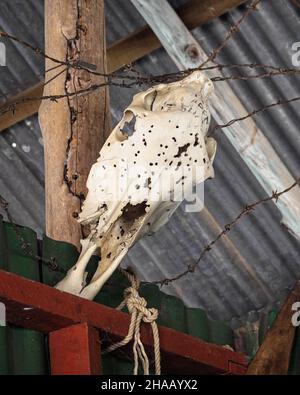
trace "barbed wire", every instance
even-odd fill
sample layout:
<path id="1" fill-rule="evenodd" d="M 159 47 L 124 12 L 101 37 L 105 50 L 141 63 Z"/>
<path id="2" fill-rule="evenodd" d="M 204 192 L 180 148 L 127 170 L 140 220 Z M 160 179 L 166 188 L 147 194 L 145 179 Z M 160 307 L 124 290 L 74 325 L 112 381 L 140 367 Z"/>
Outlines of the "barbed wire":
<path id="1" fill-rule="evenodd" d="M 234 35 L 240 30 L 240 26 L 252 12 L 256 10 L 261 0 L 256 0 L 246 7 L 246 10 L 238 20 L 238 21 L 231 25 L 223 41 L 216 47 L 199 67 L 178 72 L 159 75 L 143 75 L 130 64 L 125 66 L 121 71 L 110 73 L 102 73 L 97 71 L 97 65 L 91 65 L 82 59 L 74 61 L 68 61 L 57 59 L 46 53 L 42 50 L 19 38 L 0 30 L 0 37 L 13 41 L 29 49 L 39 56 L 51 61 L 56 65 L 45 71 L 45 75 L 49 72 L 62 67 L 64 68 L 40 86 L 44 87 L 71 68 L 83 70 L 93 75 L 103 77 L 103 82 L 91 85 L 87 88 L 76 91 L 53 95 L 44 95 L 37 97 L 25 97 L 11 101 L 6 105 L 0 106 L 0 116 L 10 112 L 14 113 L 19 105 L 25 102 L 48 100 L 57 102 L 61 99 L 85 95 L 108 86 L 114 86 L 122 88 L 144 87 L 159 83 L 167 83 L 176 81 L 190 74 L 196 70 L 207 71 L 215 70 L 220 72 L 230 70 L 241 71 L 252 74 L 233 75 L 215 75 L 211 78 L 213 82 L 217 83 L 226 81 L 249 80 L 282 76 L 288 77 L 300 74 L 300 69 L 280 66 L 256 63 L 232 64 L 224 64 L 214 62 L 218 55 Z M 232 221 L 226 224 L 218 236 L 205 246 L 199 255 L 199 259 L 187 267 L 185 271 L 171 278 L 150 282 L 159 285 L 166 285 L 178 280 L 187 274 L 194 273 L 199 264 L 207 254 L 221 238 L 235 227 L 244 216 L 254 211 L 257 206 L 272 201 L 277 202 L 278 198 L 299 184 L 300 178 L 289 187 L 279 193 L 275 191 L 272 195 L 246 206 Z M 67 272 L 58 265 L 54 258 L 49 261 L 35 254 L 31 246 L 26 243 L 8 210 L 8 202 L 0 196 L 0 206 L 5 212 L 9 221 L 15 230 L 23 250 L 27 254 L 48 266 L 52 271 Z M 300 100 L 300 96 L 287 99 L 279 99 L 275 102 L 256 109 L 243 116 L 230 120 L 226 123 L 215 125 L 211 133 L 234 124 L 278 106 L 286 105 Z M 255 70 L 260 72 L 253 74 Z M 8 93 L 2 94 L 7 97 Z"/>
<path id="2" fill-rule="evenodd" d="M 246 12 L 244 12 L 238 21 L 232 24 L 225 38 L 211 53 L 207 58 L 201 65 L 200 67 L 202 67 L 206 64 L 210 62 L 213 62 L 214 60 L 232 37 L 233 37 L 233 35 L 239 31 L 240 26 L 246 19 L 251 13 L 253 11 L 257 9 L 257 7 L 261 1 L 262 0 L 254 0 L 250 5 L 246 6 Z"/>
<path id="3" fill-rule="evenodd" d="M 257 206 L 264 204 L 271 201 L 275 201 L 276 203 L 281 196 L 290 191 L 296 186 L 300 184 L 300 177 L 295 182 L 285 189 L 280 192 L 273 191 L 272 195 L 264 198 L 253 203 L 246 205 L 242 211 L 230 222 L 225 225 L 222 230 L 212 241 L 205 245 L 200 254 L 198 259 L 193 263 L 187 266 L 187 269 L 180 273 L 172 277 L 154 281 L 148 282 L 143 282 L 143 284 L 154 284 L 163 286 L 164 285 L 168 285 L 173 282 L 178 280 L 190 273 L 194 273 L 197 267 L 206 255 L 220 239 L 231 231 L 240 221 L 243 217 L 251 213 L 255 210 Z"/>

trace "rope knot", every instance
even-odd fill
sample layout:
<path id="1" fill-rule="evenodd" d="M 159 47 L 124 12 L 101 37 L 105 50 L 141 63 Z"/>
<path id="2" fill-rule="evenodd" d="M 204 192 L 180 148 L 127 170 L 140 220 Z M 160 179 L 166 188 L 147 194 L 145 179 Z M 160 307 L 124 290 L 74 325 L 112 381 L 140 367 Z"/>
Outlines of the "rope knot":
<path id="1" fill-rule="evenodd" d="M 144 315 L 143 320 L 143 321 L 147 323 L 151 323 L 157 320 L 158 316 L 158 310 L 154 308 L 148 308 L 147 310 L 147 314 Z"/>
<path id="2" fill-rule="evenodd" d="M 126 306 L 131 316 L 131 322 L 127 336 L 121 341 L 108 347 L 104 352 L 104 354 L 114 350 L 129 343 L 134 338 L 134 342 L 133 349 L 135 366 L 134 367 L 134 374 L 138 374 L 139 360 L 142 363 L 144 374 L 149 375 L 149 361 L 143 345 L 140 338 L 140 326 L 142 321 L 151 325 L 153 334 L 154 342 L 155 368 L 156 374 L 160 375 L 160 356 L 159 335 L 156 320 L 158 317 L 158 310 L 154 308 L 147 308 L 147 301 L 138 294 L 139 282 L 134 275 L 121 269 L 120 269 L 130 282 L 131 286 L 125 289 L 124 294 L 124 301 L 116 308 L 120 310 Z"/>

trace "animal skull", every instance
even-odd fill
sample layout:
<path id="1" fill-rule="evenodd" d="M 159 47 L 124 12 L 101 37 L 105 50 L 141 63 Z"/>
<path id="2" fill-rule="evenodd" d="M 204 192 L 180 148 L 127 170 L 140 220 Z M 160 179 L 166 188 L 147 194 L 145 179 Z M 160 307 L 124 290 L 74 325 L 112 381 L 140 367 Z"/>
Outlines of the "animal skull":
<path id="1" fill-rule="evenodd" d="M 68 272 L 65 278 L 56 285 L 58 289 L 78 295 L 88 299 L 93 299 L 106 281 L 112 274 L 128 251 L 142 236 L 156 231 L 167 222 L 185 196 L 190 192 L 192 187 L 214 175 L 212 164 L 216 149 L 216 140 L 206 137 L 210 119 L 208 104 L 208 97 L 214 88 L 212 83 L 201 71 L 195 71 L 183 80 L 168 84 L 160 84 L 135 95 L 130 106 L 125 109 L 122 119 L 114 129 L 102 148 L 98 160 L 92 167 L 87 181 L 88 193 L 79 218 L 80 224 L 89 226 L 89 235 L 81 241 L 82 249 L 78 262 Z M 99 249 L 101 256 L 98 268 L 89 284 L 86 284 L 85 268 L 91 257 Z"/>

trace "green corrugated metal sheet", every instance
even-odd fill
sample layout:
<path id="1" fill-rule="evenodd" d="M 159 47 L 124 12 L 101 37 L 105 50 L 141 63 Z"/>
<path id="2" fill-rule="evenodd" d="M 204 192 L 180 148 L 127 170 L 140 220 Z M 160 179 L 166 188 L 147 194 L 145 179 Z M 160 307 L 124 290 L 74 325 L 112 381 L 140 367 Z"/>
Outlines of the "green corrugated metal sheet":
<path id="1" fill-rule="evenodd" d="M 180 299 L 162 293 L 155 285 L 143 285 L 140 290 L 140 294 L 146 298 L 149 306 L 156 307 L 159 311 L 158 323 L 189 334 L 215 344 L 233 346 L 233 332 L 223 321 L 209 321 L 204 311 L 184 306 Z M 0 268 L 52 286 L 63 277 L 63 273 L 55 272 L 34 257 L 38 252 L 38 241 L 34 232 L 26 227 L 16 227 L 3 221 L 0 215 Z M 0 375 L 7 374 L 49 374 L 47 342 L 44 335 L 33 331 L 11 326 L 0 327 Z M 75 247 L 66 243 L 54 241 L 44 236 L 40 253 L 44 259 L 50 261 L 54 259 L 58 266 L 66 270 L 72 266 L 77 259 L 78 253 Z M 107 283 L 94 301 L 113 307 L 118 306 L 123 297 L 123 291 L 128 286 L 127 279 L 117 271 Z M 132 374 L 132 365 L 127 355 L 123 353 L 123 359 L 108 355 L 103 358 L 103 368 L 105 374 Z M 290 374 L 300 374 L 299 364 L 300 356 L 300 333 L 298 329 L 290 369 Z M 98 259 L 94 257 L 88 267 L 90 275 L 94 272 Z M 256 347 L 250 335 L 248 341 L 250 357 Z M 268 317 L 267 328 L 271 324 L 276 316 L 276 312 L 271 312 Z M 30 252 L 24 250 L 24 243 L 30 244 Z M 261 330 L 259 336 L 261 341 L 266 330 Z"/>
<path id="2" fill-rule="evenodd" d="M 148 305 L 159 309 L 159 324 L 167 326 L 217 344 L 232 345 L 233 341 L 232 331 L 223 322 L 213 322 L 208 320 L 206 315 L 201 309 L 186 308 L 179 299 L 160 292 L 156 286 L 150 285 L 145 285 L 141 287 L 141 294 L 148 301 Z M 63 277 L 63 274 L 52 270 L 46 265 L 41 263 L 34 257 L 38 251 L 38 243 L 35 232 L 25 227 L 15 227 L 3 221 L 0 216 L 0 268 L 4 269 L 52 286 Z M 10 326 L 0 328 L 0 374 L 47 374 L 49 370 L 45 337 L 40 333 Z M 72 266 L 78 257 L 78 253 L 75 247 L 66 243 L 53 241 L 45 236 L 42 243 L 42 255 L 44 259 L 50 261 L 54 259 L 57 264 L 66 270 Z M 117 271 L 104 287 L 100 294 L 96 297 L 95 301 L 115 308 L 122 301 L 124 289 L 128 286 L 126 278 Z M 110 355 L 103 357 L 104 373 L 119 374 L 132 374 L 132 366 L 130 360 L 126 361 L 127 355 L 125 353 L 123 360 Z M 95 257 L 89 265 L 88 270 L 91 276 L 96 267 L 97 258 Z M 32 256 L 21 247 L 24 242 L 31 245 Z"/>
<path id="3" fill-rule="evenodd" d="M 9 326 L 1 329 L 0 336 L 0 373 L 5 374 L 43 374 L 47 372 L 46 360 L 45 358 L 46 352 L 44 335 L 35 331 Z M 35 232 L 27 228 L 19 227 L 16 228 L 4 222 L 0 216 L 0 268 L 40 282 L 40 273 L 39 264 L 34 257 L 37 255 L 37 240 Z M 22 243 L 29 243 L 33 256 L 24 254 L 22 247 Z"/>

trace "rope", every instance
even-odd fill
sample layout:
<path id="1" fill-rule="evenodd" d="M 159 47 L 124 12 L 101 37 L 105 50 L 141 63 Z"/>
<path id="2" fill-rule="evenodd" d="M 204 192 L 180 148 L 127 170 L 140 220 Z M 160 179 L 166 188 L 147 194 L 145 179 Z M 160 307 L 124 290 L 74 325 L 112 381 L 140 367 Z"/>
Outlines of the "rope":
<path id="1" fill-rule="evenodd" d="M 131 284 L 124 292 L 124 299 L 117 308 L 119 310 L 123 309 L 126 305 L 131 316 L 131 320 L 127 336 L 123 340 L 108 347 L 103 353 L 106 354 L 128 344 L 133 339 L 134 370 L 133 374 L 137 376 L 140 361 L 143 369 L 144 375 L 149 375 L 149 360 L 141 340 L 140 337 L 140 327 L 142 322 L 151 324 L 154 342 L 155 368 L 155 375 L 161 375 L 160 346 L 158 327 L 156 321 L 158 317 L 158 311 L 154 308 L 147 308 L 147 301 L 139 295 L 138 291 L 140 283 L 134 274 L 132 274 L 120 268 L 120 270 L 127 278 Z"/>

